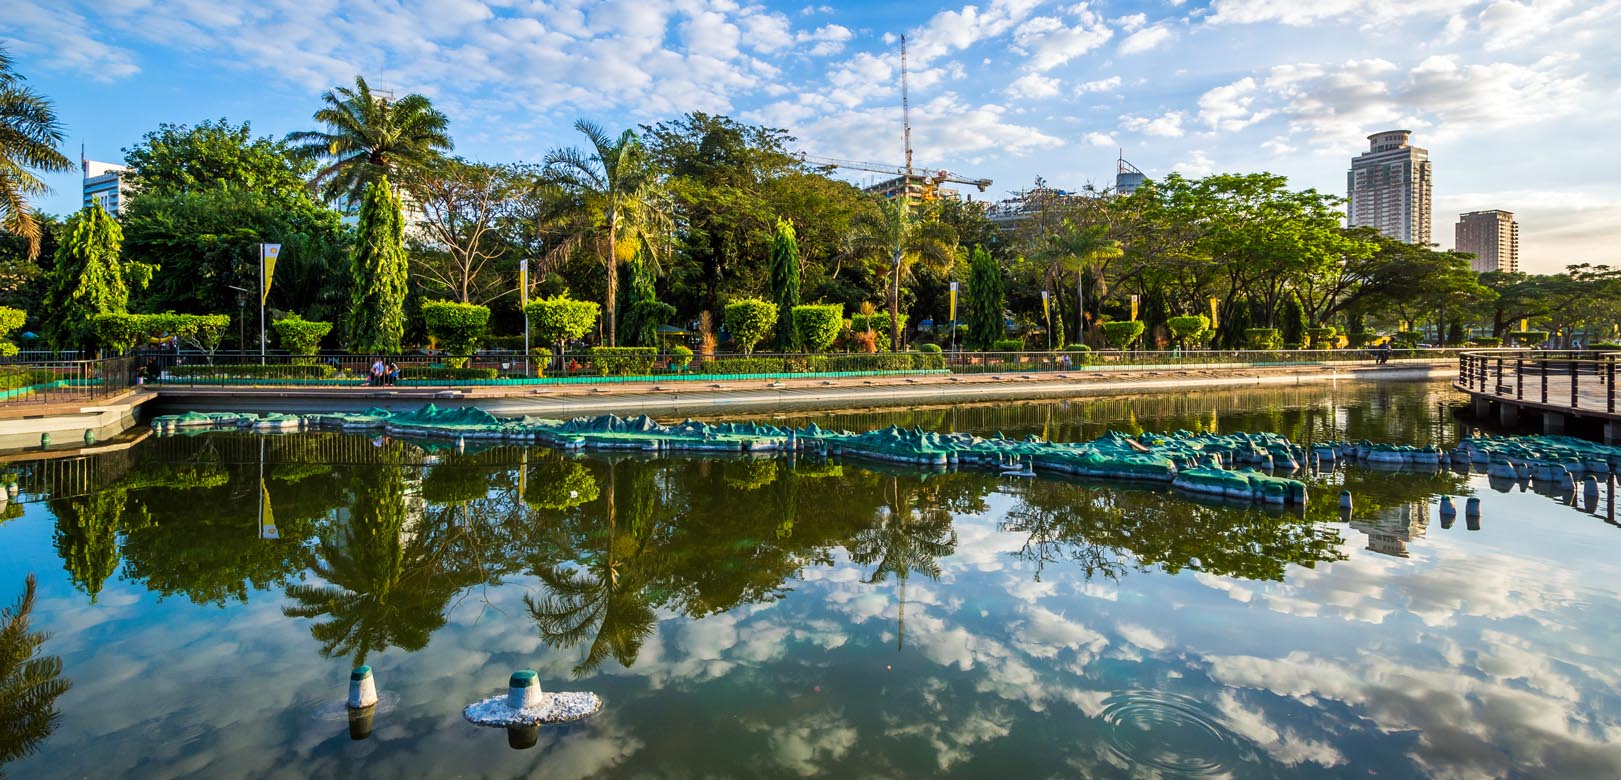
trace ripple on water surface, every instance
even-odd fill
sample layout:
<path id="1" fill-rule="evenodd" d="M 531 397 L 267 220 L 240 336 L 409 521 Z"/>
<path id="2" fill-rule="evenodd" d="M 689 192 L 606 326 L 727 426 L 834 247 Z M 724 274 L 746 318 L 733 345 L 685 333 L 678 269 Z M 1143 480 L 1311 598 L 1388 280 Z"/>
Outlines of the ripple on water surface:
<path id="1" fill-rule="evenodd" d="M 1159 777 L 1196 778 L 1226 776 L 1239 743 L 1215 714 L 1208 712 L 1202 702 L 1192 697 L 1160 691 L 1132 690 L 1112 695 L 1105 701 L 1101 717 L 1106 726 L 1106 748 L 1112 756 L 1124 765 L 1145 765 L 1156 770 Z"/>

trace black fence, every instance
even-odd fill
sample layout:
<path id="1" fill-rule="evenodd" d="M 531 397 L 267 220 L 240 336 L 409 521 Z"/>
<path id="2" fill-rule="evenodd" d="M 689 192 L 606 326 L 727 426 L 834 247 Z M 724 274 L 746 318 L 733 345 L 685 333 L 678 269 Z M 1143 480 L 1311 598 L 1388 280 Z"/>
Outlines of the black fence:
<path id="1" fill-rule="evenodd" d="M 88 403 L 124 392 L 142 380 L 137 357 L 122 357 L 94 360 L 26 359 L 13 358 L 0 362 L 0 403 L 7 405 L 69 403 Z"/>
<path id="2" fill-rule="evenodd" d="M 1459 355 L 1458 384 L 1468 391 L 1508 399 L 1616 414 L 1617 408 L 1615 381 L 1621 352 L 1586 350 L 1548 350 L 1501 349 L 1482 351 L 1467 351 Z"/>

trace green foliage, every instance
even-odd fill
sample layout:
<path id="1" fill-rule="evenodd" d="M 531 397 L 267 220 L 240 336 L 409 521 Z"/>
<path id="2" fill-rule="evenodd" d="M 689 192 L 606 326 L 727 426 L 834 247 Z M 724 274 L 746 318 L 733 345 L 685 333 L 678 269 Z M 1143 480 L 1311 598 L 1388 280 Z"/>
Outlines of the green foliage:
<path id="1" fill-rule="evenodd" d="M 591 348 L 591 363 L 599 374 L 605 376 L 650 375 L 659 352 L 656 347 L 598 347 Z"/>
<path id="2" fill-rule="evenodd" d="M 969 346 L 976 349 L 986 349 L 1005 336 L 1004 312 L 1006 305 L 1005 287 L 1001 268 L 983 246 L 976 246 L 971 256 L 966 306 L 969 327 L 967 341 Z"/>
<path id="3" fill-rule="evenodd" d="M 354 249 L 351 259 L 350 307 L 346 331 L 347 347 L 353 353 L 396 353 L 400 352 L 405 323 L 404 308 L 408 277 L 408 265 L 403 243 L 403 224 L 402 205 L 391 189 L 386 175 L 381 175 L 367 191 L 361 206 Z"/>
<path id="4" fill-rule="evenodd" d="M 1547 341 L 1550 334 L 1546 331 L 1539 331 L 1529 330 L 1523 331 L 1517 330 L 1506 333 L 1507 338 L 1519 346 L 1534 346 L 1539 345 Z"/>
<path id="5" fill-rule="evenodd" d="M 907 197 L 878 201 L 875 208 L 852 219 L 848 243 L 852 255 L 866 260 L 872 272 L 887 279 L 889 291 L 889 329 L 891 349 L 900 351 L 905 320 L 899 308 L 900 292 L 903 283 L 914 278 L 914 269 L 921 267 L 935 273 L 947 273 L 956 261 L 955 244 L 957 238 L 954 230 L 947 224 L 912 211 Z"/>
<path id="6" fill-rule="evenodd" d="M 430 366 L 406 365 L 401 367 L 401 381 L 419 380 L 426 381 L 442 380 L 463 381 L 490 380 L 499 378 L 499 370 L 495 368 L 452 366 Z"/>
<path id="7" fill-rule="evenodd" d="M 224 364 L 210 365 L 190 364 L 176 365 L 167 369 L 168 376 L 178 379 L 205 378 L 210 379 L 328 379 L 336 376 L 337 370 L 328 363 L 314 364 Z"/>
<path id="8" fill-rule="evenodd" d="M 671 368 L 678 371 L 685 370 L 692 360 L 694 355 L 693 350 L 682 345 L 673 345 L 668 348 L 667 352 L 670 357 L 670 364 Z"/>
<path id="9" fill-rule="evenodd" d="M 792 352 L 797 348 L 798 336 L 795 308 L 799 305 L 801 276 L 799 251 L 793 225 L 789 222 L 779 217 L 771 240 L 770 261 L 770 290 L 777 307 L 778 320 L 776 325 L 777 347 L 779 352 Z"/>
<path id="10" fill-rule="evenodd" d="M 1337 334 L 1337 330 L 1331 326 L 1321 328 L 1310 328 L 1306 330 L 1306 334 L 1309 338 L 1309 346 L 1313 349 L 1330 349 L 1334 347 Z"/>
<path id="11" fill-rule="evenodd" d="M 20 370 L 12 368 L 0 368 L 0 391 L 17 389 L 30 386 L 50 383 L 59 379 L 59 375 L 53 371 L 41 369 Z"/>
<path id="12" fill-rule="evenodd" d="M 1000 352 L 1016 352 L 1024 350 L 1024 342 L 1019 339 L 997 339 L 991 343 L 991 351 Z"/>
<path id="13" fill-rule="evenodd" d="M 1370 344 L 1379 338 L 1378 333 L 1371 331 L 1356 331 L 1348 334 L 1348 343 L 1350 347 L 1357 348 L 1364 347 Z"/>
<path id="14" fill-rule="evenodd" d="M 323 107 L 315 112 L 312 119 L 325 126 L 325 130 L 293 132 L 286 137 L 290 156 L 297 160 L 324 163 L 311 180 L 328 200 L 363 200 L 363 193 L 401 168 L 417 167 L 454 147 L 447 132 L 448 118 L 420 94 L 412 93 L 397 99 L 385 94 L 374 94 L 364 79 L 356 75 L 354 88 L 340 87 L 322 94 Z"/>
<path id="15" fill-rule="evenodd" d="M 1391 341 L 1397 348 L 1414 349 L 1422 340 L 1422 335 L 1414 331 L 1402 331 L 1391 336 Z"/>
<path id="16" fill-rule="evenodd" d="M 523 497 L 524 503 L 536 508 L 554 510 L 566 510 L 596 500 L 600 494 L 600 487 L 589 469 L 577 460 L 542 460 L 531 465 Z"/>
<path id="17" fill-rule="evenodd" d="M 96 341 L 103 348 L 121 355 L 133 348 L 142 345 L 151 337 L 163 332 L 163 315 L 151 315 L 120 313 L 94 314 L 90 319 L 88 326 Z"/>
<path id="18" fill-rule="evenodd" d="M 98 314 L 123 312 L 127 310 L 131 288 L 145 288 L 155 268 L 144 264 L 121 259 L 122 229 L 98 204 L 83 209 L 69 221 L 66 235 L 59 244 L 41 316 L 47 340 L 57 349 L 82 348 L 91 338 L 90 319 Z"/>
<path id="19" fill-rule="evenodd" d="M 1106 338 L 1111 345 L 1121 349 L 1127 348 L 1137 341 L 1146 328 L 1145 323 L 1138 321 L 1120 321 L 1104 323 L 1103 327 Z"/>
<path id="20" fill-rule="evenodd" d="M 19 351 L 16 345 L 8 340 L 9 335 L 14 331 L 22 327 L 26 320 L 26 312 L 22 310 L 13 308 L 0 306 L 0 357 L 16 355 Z"/>
<path id="21" fill-rule="evenodd" d="M 728 303 L 724 310 L 724 321 L 725 327 L 732 337 L 737 348 L 747 355 L 753 353 L 754 347 L 768 335 L 777 321 L 778 310 L 776 304 L 757 298 L 739 298 Z"/>
<path id="22" fill-rule="evenodd" d="M 55 700 L 70 689 L 71 681 L 61 677 L 62 665 L 60 658 L 38 652 L 49 636 L 30 629 L 29 623 L 36 596 L 36 579 L 31 573 L 26 578 L 23 593 L 12 606 L 0 610 L 0 690 L 6 694 L 0 700 L 0 765 L 33 753 L 55 728 L 60 716 L 55 707 Z"/>
<path id="23" fill-rule="evenodd" d="M 436 342 L 439 348 L 452 357 L 447 362 L 456 367 L 466 366 L 468 356 L 475 352 L 480 338 L 486 333 L 491 312 L 486 306 L 443 301 L 431 301 L 422 304 L 421 311 L 427 332 Z"/>
<path id="24" fill-rule="evenodd" d="M 162 123 L 157 130 L 146 133 L 139 143 L 125 152 L 125 163 L 131 169 L 128 180 L 140 193 L 139 197 L 182 194 L 222 188 L 271 195 L 282 202 L 306 199 L 307 187 L 303 177 L 312 169 L 308 163 L 292 161 L 285 144 L 269 137 L 253 138 L 249 123 L 234 125 L 224 118 L 217 121 L 206 120 L 194 127 L 178 124 Z"/>
<path id="25" fill-rule="evenodd" d="M 797 341 L 799 348 L 807 352 L 823 352 L 830 348 L 839 335 L 843 319 L 843 306 L 839 304 L 806 304 L 794 306 L 792 310 L 793 327 L 797 335 Z"/>
<path id="26" fill-rule="evenodd" d="M 291 354 L 305 356 L 315 355 L 319 350 L 321 341 L 331 330 L 333 326 L 328 322 L 306 320 L 294 312 L 273 322 L 270 327 L 275 333 L 281 347 Z"/>
<path id="27" fill-rule="evenodd" d="M 1474 339 L 1474 345 L 1481 347 L 1493 348 L 1502 346 L 1503 339 L 1494 337 L 1483 337 Z M 1603 348 L 1601 344 L 1594 344 L 1593 348 Z"/>
<path id="28" fill-rule="evenodd" d="M 1165 323 L 1172 335 L 1184 349 L 1191 343 L 1197 346 L 1210 330 L 1210 319 L 1203 315 L 1170 317 Z"/>
<path id="29" fill-rule="evenodd" d="M 1071 344 L 1064 347 L 1064 352 L 1069 353 L 1072 365 L 1079 366 L 1089 365 L 1096 363 L 1098 359 L 1089 346 L 1082 344 Z"/>
<path id="30" fill-rule="evenodd" d="M 1249 328 L 1244 331 L 1246 342 L 1246 348 L 1256 350 L 1274 350 L 1281 347 L 1283 340 L 1278 329 L 1270 328 Z"/>
<path id="31" fill-rule="evenodd" d="M 1308 324 L 1305 311 L 1298 296 L 1292 292 L 1284 296 L 1279 315 L 1279 321 L 1282 338 L 1287 343 L 1304 343 L 1307 338 L 1307 330 Z"/>
<path id="32" fill-rule="evenodd" d="M 928 343 L 918 345 L 917 350 L 922 353 L 929 354 L 942 354 L 942 349 L 938 344 Z"/>
<path id="33" fill-rule="evenodd" d="M 619 330 L 619 343 L 630 346 L 657 347 L 659 343 L 659 326 L 667 323 L 676 316 L 675 307 L 656 299 L 652 262 L 644 257 L 631 265 L 630 303 L 622 319 Z"/>
<path id="34" fill-rule="evenodd" d="M 557 296 L 535 300 L 528 304 L 525 310 L 533 336 L 545 342 L 561 343 L 583 337 L 596 323 L 600 310 L 599 304 L 593 302 L 574 300 L 565 292 Z"/>
<path id="35" fill-rule="evenodd" d="M 880 311 L 869 316 L 857 313 L 851 315 L 851 331 L 856 332 L 871 332 L 881 335 L 892 331 L 889 313 Z M 904 330 L 908 321 L 908 315 L 902 314 L 899 321 L 899 329 Z"/>
<path id="36" fill-rule="evenodd" d="M 74 169 L 74 164 L 57 149 L 63 139 L 63 131 L 50 100 L 31 89 L 23 75 L 14 70 L 12 57 L 0 46 L 0 234 L 11 234 L 22 238 L 27 245 L 22 258 L 30 263 L 38 257 L 43 235 L 41 221 L 28 198 L 48 194 L 49 188 L 35 173 L 65 172 Z"/>
<path id="37" fill-rule="evenodd" d="M 1604 351 L 1614 351 L 1621 350 L 1621 343 L 1606 341 L 1600 341 L 1588 345 L 1588 349 Z M 1494 341 L 1499 342 L 1493 344 L 1479 343 L 1479 346 L 1498 346 L 1501 340 L 1489 339 L 1478 339 L 1477 342 Z"/>
<path id="38" fill-rule="evenodd" d="M 944 354 L 898 352 L 894 353 L 813 355 L 796 358 L 728 358 L 701 362 L 695 372 L 701 374 L 759 374 L 941 370 L 947 368 Z"/>

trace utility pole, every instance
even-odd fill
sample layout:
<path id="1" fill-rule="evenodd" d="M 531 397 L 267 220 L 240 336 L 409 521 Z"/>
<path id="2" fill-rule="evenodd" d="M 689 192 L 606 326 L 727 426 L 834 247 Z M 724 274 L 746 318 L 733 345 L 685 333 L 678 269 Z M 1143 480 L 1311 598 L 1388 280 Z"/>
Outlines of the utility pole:
<path id="1" fill-rule="evenodd" d="M 907 61 L 907 47 L 906 38 L 904 33 L 901 37 L 901 65 L 903 112 L 903 136 L 905 160 L 905 179 L 904 186 L 906 194 L 909 200 L 913 173 L 913 151 L 910 139 L 911 131 L 909 115 L 909 85 Z"/>

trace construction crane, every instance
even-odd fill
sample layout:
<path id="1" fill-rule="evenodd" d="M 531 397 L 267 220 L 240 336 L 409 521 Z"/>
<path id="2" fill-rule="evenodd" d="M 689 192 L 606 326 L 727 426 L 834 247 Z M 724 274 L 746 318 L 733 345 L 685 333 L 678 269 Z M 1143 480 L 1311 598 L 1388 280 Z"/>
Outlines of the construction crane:
<path id="1" fill-rule="evenodd" d="M 803 161 L 816 165 L 881 173 L 897 177 L 903 182 L 900 192 L 909 194 L 913 181 L 921 184 L 920 197 L 925 201 L 931 201 L 937 198 L 940 185 L 948 182 L 976 186 L 981 193 L 987 191 L 993 182 L 985 178 L 969 178 L 957 175 L 943 169 L 937 169 L 932 173 L 919 176 L 914 173 L 909 102 L 909 86 L 906 37 L 901 35 L 901 80 L 903 119 L 904 166 L 804 155 L 799 155 Z"/>

